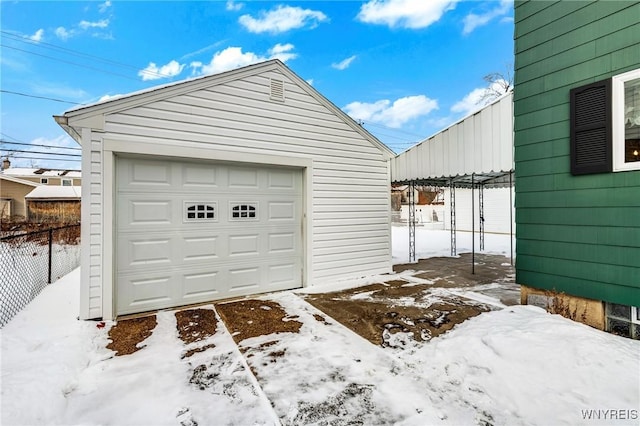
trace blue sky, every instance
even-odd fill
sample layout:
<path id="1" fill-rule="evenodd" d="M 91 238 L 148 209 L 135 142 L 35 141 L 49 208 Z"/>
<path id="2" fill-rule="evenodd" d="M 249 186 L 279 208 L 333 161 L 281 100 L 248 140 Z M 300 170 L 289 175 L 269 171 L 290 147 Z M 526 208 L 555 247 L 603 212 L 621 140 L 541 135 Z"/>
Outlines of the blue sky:
<path id="1" fill-rule="evenodd" d="M 439 0 L 303 1 L 192 1 L 170 2 L 105 0 L 101 1 L 1 2 L 1 154 L 7 154 L 7 149 L 78 154 L 76 150 L 51 149 L 46 146 L 78 147 L 51 118 L 74 106 L 196 76 L 215 73 L 276 57 L 398 153 L 479 108 L 479 98 L 487 84 L 482 78 L 493 71 L 510 75 L 513 64 L 513 0 L 475 1 Z M 53 158 L 78 159 L 29 153 L 13 153 L 12 166 L 80 168 L 79 161 L 60 161 Z"/>

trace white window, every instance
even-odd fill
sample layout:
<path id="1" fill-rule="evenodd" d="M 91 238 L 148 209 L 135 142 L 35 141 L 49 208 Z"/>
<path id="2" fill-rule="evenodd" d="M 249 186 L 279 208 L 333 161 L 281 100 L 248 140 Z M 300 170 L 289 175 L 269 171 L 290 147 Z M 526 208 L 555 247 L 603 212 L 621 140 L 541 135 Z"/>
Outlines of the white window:
<path id="1" fill-rule="evenodd" d="M 48 178 L 40 178 L 40 183 L 43 184 L 48 184 Z"/>
<path id="2" fill-rule="evenodd" d="M 620 75 L 612 77 L 612 121 L 613 157 L 613 171 L 640 170 L 640 68 Z"/>
<path id="3" fill-rule="evenodd" d="M 208 222 L 217 221 L 217 204 L 214 202 L 188 202 L 184 201 L 184 214 L 183 218 L 184 222 Z"/>
<path id="4" fill-rule="evenodd" d="M 73 182 L 72 179 L 62 179 L 61 181 L 61 185 L 64 186 L 73 186 Z"/>
<path id="5" fill-rule="evenodd" d="M 257 220 L 257 203 L 247 203 L 244 202 L 240 203 L 230 203 L 230 220 L 234 221 Z"/>

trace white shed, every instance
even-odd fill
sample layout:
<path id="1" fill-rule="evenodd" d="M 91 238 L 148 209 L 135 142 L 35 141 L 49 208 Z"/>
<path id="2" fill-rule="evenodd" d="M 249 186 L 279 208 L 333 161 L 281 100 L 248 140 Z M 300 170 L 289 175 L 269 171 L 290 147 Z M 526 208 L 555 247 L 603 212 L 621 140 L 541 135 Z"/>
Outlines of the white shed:
<path id="1" fill-rule="evenodd" d="M 55 120 L 83 146 L 81 318 L 110 318 L 122 315 L 250 294 L 309 286 L 342 278 L 388 272 L 391 268 L 390 217 L 390 161 L 394 153 L 279 61 L 273 60 L 231 71 L 154 88 L 71 110 Z"/>

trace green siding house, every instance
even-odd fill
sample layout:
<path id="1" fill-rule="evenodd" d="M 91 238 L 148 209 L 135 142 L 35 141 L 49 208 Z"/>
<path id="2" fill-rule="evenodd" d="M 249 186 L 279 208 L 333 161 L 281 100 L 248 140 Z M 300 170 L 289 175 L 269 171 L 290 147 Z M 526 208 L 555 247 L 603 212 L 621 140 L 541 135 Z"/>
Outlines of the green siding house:
<path id="1" fill-rule="evenodd" d="M 515 79 L 514 102 L 517 258 L 516 263 L 517 282 L 521 284 L 523 303 L 538 304 L 599 328 L 640 339 L 640 1 L 525 1 L 515 0 Z"/>

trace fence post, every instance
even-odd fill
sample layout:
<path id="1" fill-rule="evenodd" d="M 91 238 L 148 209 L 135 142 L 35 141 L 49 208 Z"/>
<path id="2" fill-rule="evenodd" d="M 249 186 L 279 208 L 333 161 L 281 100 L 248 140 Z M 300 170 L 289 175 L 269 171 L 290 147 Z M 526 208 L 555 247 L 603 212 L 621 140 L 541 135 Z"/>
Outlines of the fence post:
<path id="1" fill-rule="evenodd" d="M 48 260 L 48 284 L 52 284 L 52 243 L 53 229 L 49 228 L 48 233 L 48 239 L 49 237 L 48 244 L 49 249 Z"/>

